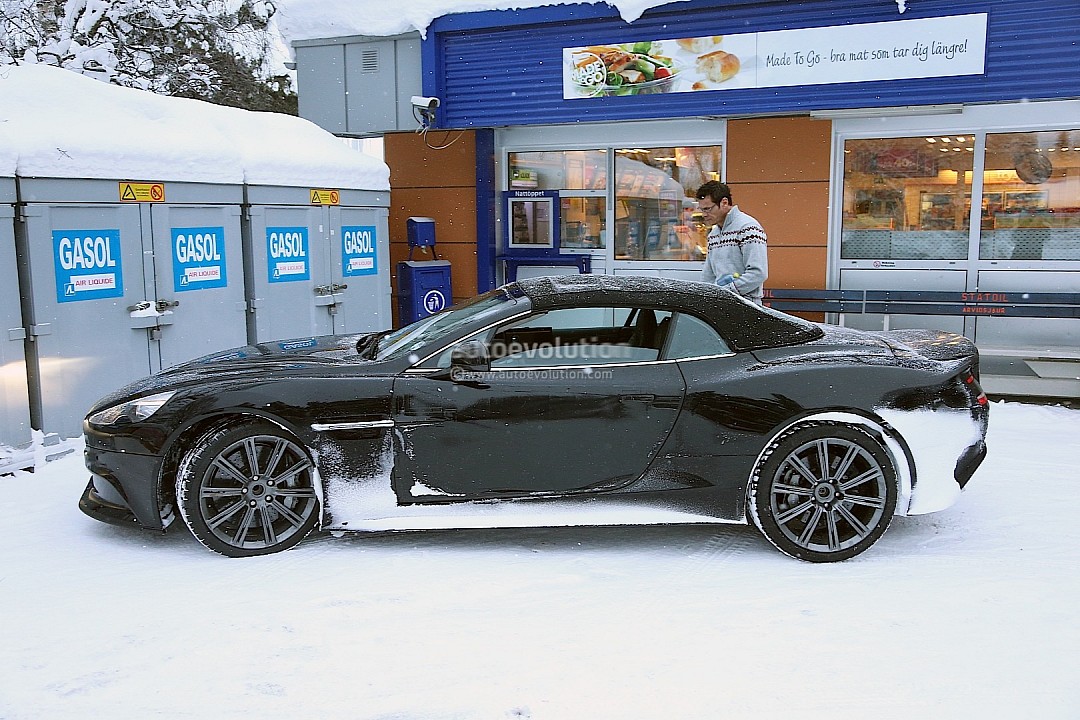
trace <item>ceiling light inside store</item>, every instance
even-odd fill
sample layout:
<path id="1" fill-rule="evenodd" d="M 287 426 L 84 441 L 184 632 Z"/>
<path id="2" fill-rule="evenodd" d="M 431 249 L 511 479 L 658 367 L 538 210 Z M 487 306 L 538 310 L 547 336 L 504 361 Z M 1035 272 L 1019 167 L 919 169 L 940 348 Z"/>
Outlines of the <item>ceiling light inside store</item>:
<path id="1" fill-rule="evenodd" d="M 937 139 L 933 137 L 927 137 L 925 138 L 928 143 L 936 143 Z"/>

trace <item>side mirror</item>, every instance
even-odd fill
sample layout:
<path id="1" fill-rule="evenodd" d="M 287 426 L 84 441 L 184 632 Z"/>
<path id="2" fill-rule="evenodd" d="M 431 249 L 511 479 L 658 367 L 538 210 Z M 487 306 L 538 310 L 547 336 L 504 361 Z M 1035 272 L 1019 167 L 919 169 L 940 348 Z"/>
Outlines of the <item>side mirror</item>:
<path id="1" fill-rule="evenodd" d="M 470 372 L 489 372 L 491 367 L 490 357 L 487 344 L 479 340 L 467 340 L 454 347 L 451 354 L 451 370 L 455 369 Z"/>

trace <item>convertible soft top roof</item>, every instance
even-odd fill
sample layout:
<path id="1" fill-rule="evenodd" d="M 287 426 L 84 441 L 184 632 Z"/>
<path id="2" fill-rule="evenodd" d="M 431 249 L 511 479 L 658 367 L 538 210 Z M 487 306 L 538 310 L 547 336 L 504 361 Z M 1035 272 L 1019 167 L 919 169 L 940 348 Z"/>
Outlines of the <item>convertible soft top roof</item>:
<path id="1" fill-rule="evenodd" d="M 553 309 L 585 305 L 599 305 L 646 307 L 689 313 L 703 319 L 715 327 L 735 350 L 742 351 L 771 348 L 799 344 L 820 338 L 824 333 L 818 325 L 744 300 L 735 293 L 707 283 L 654 277 L 580 274 L 522 279 L 507 288 L 513 295 L 515 286 L 530 299 L 535 309 Z"/>

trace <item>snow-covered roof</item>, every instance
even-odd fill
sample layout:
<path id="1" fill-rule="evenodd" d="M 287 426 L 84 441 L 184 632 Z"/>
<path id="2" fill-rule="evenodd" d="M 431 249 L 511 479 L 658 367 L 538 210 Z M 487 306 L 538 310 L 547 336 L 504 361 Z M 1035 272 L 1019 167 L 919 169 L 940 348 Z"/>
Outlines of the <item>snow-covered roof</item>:
<path id="1" fill-rule="evenodd" d="M 163 180 L 231 184 L 276 185 L 388 191 L 389 170 L 385 163 L 357 151 L 308 120 L 282 114 L 250 111 L 111 85 L 64 69 L 41 65 L 0 66 L 0 177 L 31 177 Z"/>
<path id="2" fill-rule="evenodd" d="M 605 3 L 583 2 L 572 0 L 410 0 L 404 3 L 385 2 L 385 0 L 279 0 L 275 17 L 278 28 L 288 43 L 305 40 L 353 36 L 357 35 L 382 37 L 417 31 L 425 37 L 432 20 L 446 15 L 489 10 L 516 10 L 547 6 L 578 4 L 604 4 L 615 8 L 627 23 L 632 23 L 650 8 L 671 4 L 670 0 L 609 0 Z M 884 0 L 890 4 L 894 2 L 900 14 L 906 11 L 906 0 Z"/>

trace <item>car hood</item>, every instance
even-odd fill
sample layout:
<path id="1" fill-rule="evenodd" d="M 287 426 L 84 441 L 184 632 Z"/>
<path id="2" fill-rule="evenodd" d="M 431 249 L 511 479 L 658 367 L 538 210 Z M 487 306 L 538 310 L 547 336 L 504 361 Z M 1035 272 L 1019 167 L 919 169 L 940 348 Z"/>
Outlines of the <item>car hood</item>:
<path id="1" fill-rule="evenodd" d="M 240 378 L 263 377 L 268 373 L 316 371 L 320 369 L 347 366 L 354 368 L 369 366 L 374 370 L 376 363 L 360 358 L 356 350 L 357 342 L 367 334 L 355 334 L 291 339 L 234 348 L 206 355 L 166 369 L 155 374 L 131 383 L 100 399 L 90 412 L 136 397 L 192 386 L 206 386 Z"/>

